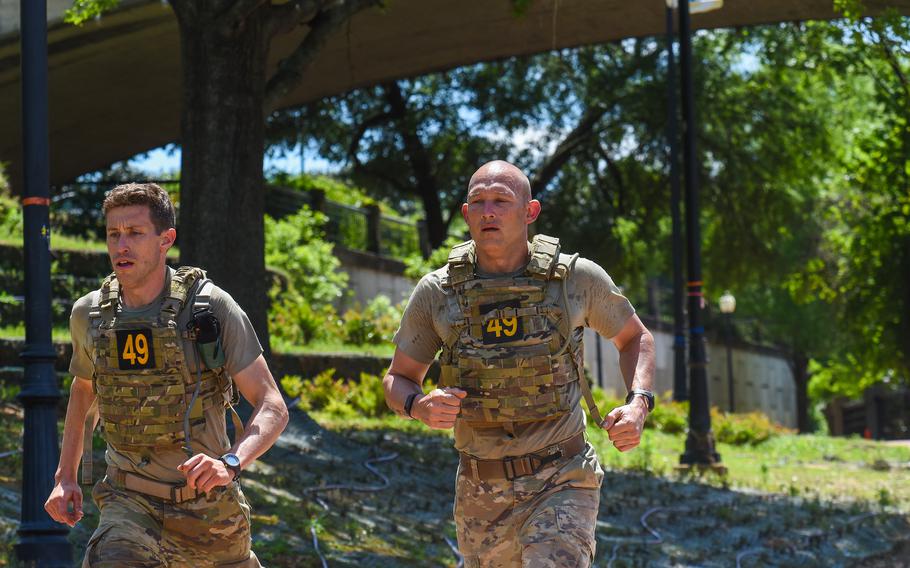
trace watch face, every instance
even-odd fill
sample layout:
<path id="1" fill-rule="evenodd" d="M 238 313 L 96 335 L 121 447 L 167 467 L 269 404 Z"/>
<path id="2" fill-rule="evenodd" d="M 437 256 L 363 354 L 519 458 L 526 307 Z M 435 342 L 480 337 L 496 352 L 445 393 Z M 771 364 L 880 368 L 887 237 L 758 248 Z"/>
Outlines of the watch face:
<path id="1" fill-rule="evenodd" d="M 222 456 L 221 459 L 230 467 L 240 467 L 240 462 L 239 457 L 232 453 L 229 453 Z"/>

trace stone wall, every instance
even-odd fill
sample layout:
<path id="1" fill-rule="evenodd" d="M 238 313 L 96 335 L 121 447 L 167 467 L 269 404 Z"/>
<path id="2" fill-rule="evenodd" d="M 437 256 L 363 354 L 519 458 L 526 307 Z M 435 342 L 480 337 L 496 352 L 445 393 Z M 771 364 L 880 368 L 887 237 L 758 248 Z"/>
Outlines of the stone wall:
<path id="1" fill-rule="evenodd" d="M 795 381 L 792 370 L 786 357 L 781 353 L 773 349 L 736 342 L 732 349 L 735 408 L 737 412 L 760 411 L 786 427 L 797 428 Z M 620 373 L 618 352 L 612 343 L 588 329 L 585 334 L 585 355 L 586 367 L 597 385 L 618 397 L 625 396 L 626 388 Z M 708 360 L 707 373 L 709 397 L 711 405 L 726 410 L 729 406 L 726 351 L 725 344 L 709 336 L 706 347 Z M 644 321 L 655 337 L 656 359 L 655 392 L 661 395 L 673 392 L 673 335 L 670 326 L 651 321 Z M 600 365 L 598 365 L 597 347 L 600 342 Z"/>

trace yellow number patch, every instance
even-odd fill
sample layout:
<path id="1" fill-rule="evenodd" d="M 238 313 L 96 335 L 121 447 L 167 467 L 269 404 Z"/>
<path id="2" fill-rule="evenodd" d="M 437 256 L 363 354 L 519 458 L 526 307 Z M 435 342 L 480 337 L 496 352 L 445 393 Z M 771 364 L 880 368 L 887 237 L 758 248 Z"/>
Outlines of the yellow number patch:
<path id="1" fill-rule="evenodd" d="M 138 330 L 121 330 L 116 332 L 117 337 L 119 369 L 124 370 L 150 369 L 155 367 L 151 329 L 140 329 Z"/>
<path id="2" fill-rule="evenodd" d="M 496 318 L 488 320 L 482 327 L 483 343 L 498 343 L 512 341 L 523 337 L 521 321 L 518 317 L 508 317 L 506 318 Z M 498 303 L 485 305 L 481 307 L 481 312 L 484 313 L 497 309 L 509 307 L 519 307 L 518 301 L 506 301 Z"/>

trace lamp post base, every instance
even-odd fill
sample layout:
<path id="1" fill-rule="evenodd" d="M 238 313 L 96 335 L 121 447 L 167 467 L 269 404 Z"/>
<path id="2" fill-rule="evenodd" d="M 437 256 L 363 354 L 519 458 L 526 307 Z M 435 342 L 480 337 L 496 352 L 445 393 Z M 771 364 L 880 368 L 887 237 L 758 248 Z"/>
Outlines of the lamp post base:
<path id="1" fill-rule="evenodd" d="M 43 568 L 70 568 L 73 564 L 71 545 L 67 538 L 68 529 L 56 523 L 47 523 L 37 522 L 24 525 L 19 530 L 19 540 L 15 546 L 15 552 L 19 565 L 24 566 Z"/>
<path id="2" fill-rule="evenodd" d="M 698 432 L 690 429 L 687 434 L 684 452 L 680 458 L 680 466 L 690 466 L 713 467 L 721 464 L 721 458 L 715 449 L 715 442 L 712 430 L 705 432 Z"/>

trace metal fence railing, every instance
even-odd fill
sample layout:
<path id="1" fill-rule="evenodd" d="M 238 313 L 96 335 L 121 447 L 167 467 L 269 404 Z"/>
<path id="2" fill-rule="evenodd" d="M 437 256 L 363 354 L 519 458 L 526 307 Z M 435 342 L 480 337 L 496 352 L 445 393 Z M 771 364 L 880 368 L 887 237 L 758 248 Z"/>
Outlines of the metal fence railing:
<path id="1" fill-rule="evenodd" d="M 314 210 L 323 212 L 328 219 L 325 229 L 327 239 L 344 247 L 399 259 L 416 253 L 429 254 L 429 249 L 421 223 L 381 214 L 379 207 L 374 205 L 357 207 L 325 199 L 324 193 L 317 190 L 303 191 L 281 187 L 267 187 L 266 214 L 276 218 L 281 218 L 295 213 L 305 205 Z M 104 239 L 104 221 L 102 217 L 100 204 L 104 198 L 105 193 L 120 183 L 116 181 L 99 181 L 95 182 L 75 182 L 51 188 L 54 222 L 63 233 Z M 160 185 L 176 197 L 179 193 L 179 180 L 149 180 Z"/>

